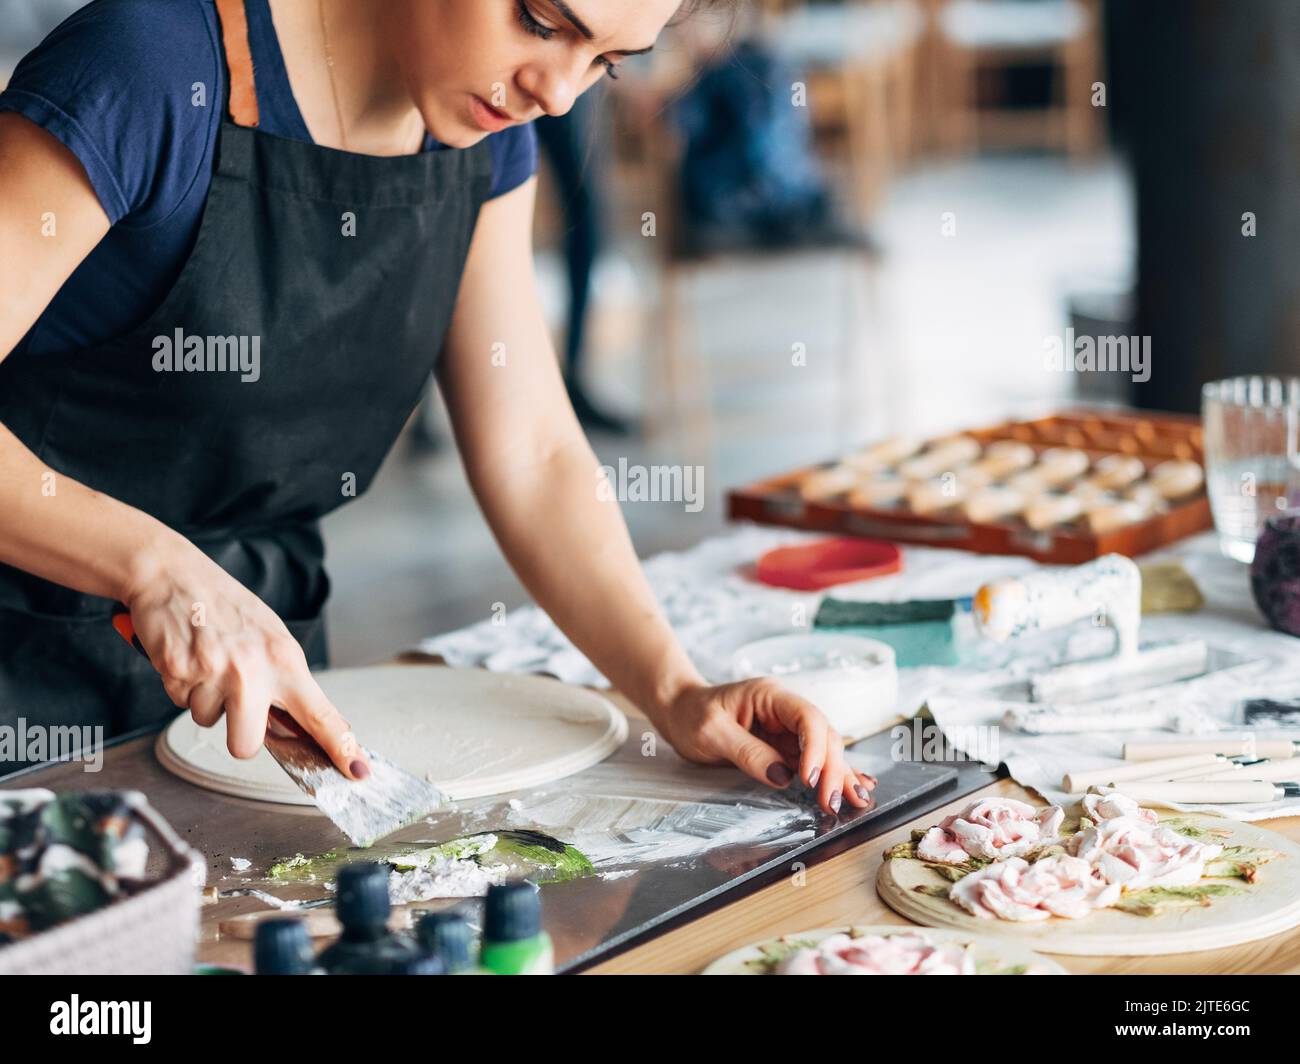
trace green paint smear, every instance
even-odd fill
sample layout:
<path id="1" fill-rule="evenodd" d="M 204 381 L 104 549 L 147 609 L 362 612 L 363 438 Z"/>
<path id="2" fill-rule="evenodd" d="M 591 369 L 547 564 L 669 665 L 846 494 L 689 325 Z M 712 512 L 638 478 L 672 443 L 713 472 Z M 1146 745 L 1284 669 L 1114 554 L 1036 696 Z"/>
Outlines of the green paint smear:
<path id="1" fill-rule="evenodd" d="M 1025 975 L 1029 970 L 1029 964 L 1022 964 L 999 967 L 1000 962 L 995 959 L 976 960 L 976 975 L 1013 976 Z"/>
<path id="2" fill-rule="evenodd" d="M 1204 883 L 1198 885 L 1183 887 L 1154 887 L 1122 895 L 1113 908 L 1139 916 L 1154 916 L 1173 909 L 1211 905 L 1211 898 L 1243 893 L 1243 888 L 1230 884 Z"/>
<path id="3" fill-rule="evenodd" d="M 1258 868 L 1262 865 L 1279 859 L 1283 856 L 1280 851 L 1244 846 L 1226 846 L 1222 854 L 1205 865 L 1204 877 L 1215 878 L 1238 878 L 1252 883 L 1256 880 Z"/>
<path id="4" fill-rule="evenodd" d="M 314 882 L 328 877 L 343 859 L 343 855 L 334 850 L 309 858 L 301 853 L 275 863 L 268 872 L 268 878 L 277 882 Z"/>
<path id="5" fill-rule="evenodd" d="M 558 882 L 572 880 L 594 874 L 595 870 L 589 858 L 575 847 L 539 832 L 516 830 L 499 832 L 496 847 L 483 856 L 506 854 L 549 871 L 547 882 Z M 479 864 L 491 863 L 480 859 Z"/>
<path id="6" fill-rule="evenodd" d="M 363 858 L 358 850 L 330 851 L 311 858 L 299 853 L 278 862 L 271 867 L 267 878 L 279 883 L 316 883 L 334 879 L 340 866 L 350 860 L 361 859 L 390 864 L 400 871 L 407 871 L 432 863 L 435 859 L 470 860 L 485 866 L 507 866 L 537 883 L 566 881 L 592 875 L 596 872 L 589 858 L 576 848 L 541 832 L 521 830 L 505 830 L 462 836 L 433 846 L 413 849 L 408 845 L 386 851 L 380 846 L 366 851 Z"/>

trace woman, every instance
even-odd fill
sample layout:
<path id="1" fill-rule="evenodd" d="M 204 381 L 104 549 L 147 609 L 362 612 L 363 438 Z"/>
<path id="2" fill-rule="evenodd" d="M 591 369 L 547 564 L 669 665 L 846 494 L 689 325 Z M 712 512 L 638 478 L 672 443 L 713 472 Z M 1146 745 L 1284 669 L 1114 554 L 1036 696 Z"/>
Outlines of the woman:
<path id="1" fill-rule="evenodd" d="M 580 94 L 652 44 L 678 9 L 678 0 L 96 0 L 62 26 L 20 66 L 0 102 L 0 372 L 0 719 L 127 729 L 161 721 L 175 703 L 208 727 L 225 715 L 230 752 L 246 759 L 259 750 L 273 703 L 300 720 L 350 779 L 368 775 L 365 754 L 308 669 L 325 663 L 321 611 L 328 591 L 317 519 L 364 491 L 435 370 L 472 486 L 505 554 L 539 604 L 688 760 L 732 764 L 772 787 L 807 784 L 827 812 L 869 805 L 871 781 L 846 767 L 841 742 L 815 707 L 763 680 L 713 687 L 703 682 L 666 624 L 641 573 L 616 504 L 600 500 L 597 463 L 569 407 L 534 286 L 530 241 L 534 197 L 532 119 L 565 113 Z M 109 617 L 125 606 L 150 662 L 118 640 Z"/>

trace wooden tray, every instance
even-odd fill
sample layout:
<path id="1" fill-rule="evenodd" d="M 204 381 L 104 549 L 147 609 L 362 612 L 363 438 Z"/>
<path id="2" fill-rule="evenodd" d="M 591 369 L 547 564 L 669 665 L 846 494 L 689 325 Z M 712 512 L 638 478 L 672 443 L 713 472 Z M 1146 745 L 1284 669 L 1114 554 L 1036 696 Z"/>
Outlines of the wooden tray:
<path id="1" fill-rule="evenodd" d="M 1054 917 L 1040 922 L 1020 923 L 975 917 L 947 898 L 932 896 L 924 891 L 950 885 L 931 865 L 917 859 L 897 858 L 885 860 L 876 881 L 878 894 L 896 913 L 925 927 L 958 929 L 971 934 L 995 935 L 1020 942 L 1028 948 L 1047 953 L 1089 956 L 1137 956 L 1174 954 L 1216 949 L 1262 939 L 1300 925 L 1300 847 L 1284 836 L 1252 824 L 1197 814 L 1182 814 L 1168 819 L 1176 831 L 1181 824 L 1228 833 L 1212 840 L 1227 845 L 1279 850 L 1283 858 L 1261 866 L 1255 882 L 1203 879 L 1202 883 L 1224 883 L 1240 892 L 1210 899 L 1209 903 L 1152 915 L 1139 915 L 1115 909 L 1102 909 L 1075 920 Z"/>
<path id="2" fill-rule="evenodd" d="M 923 517 L 901 509 L 872 509 L 855 507 L 842 500 L 809 501 L 802 498 L 796 487 L 806 475 L 835 461 L 779 475 L 728 493 L 728 518 L 815 531 L 866 536 L 984 553 L 1024 555 L 1046 563 L 1079 564 L 1111 552 L 1136 557 L 1213 526 L 1210 508 L 1205 489 L 1156 516 L 1103 534 L 1094 534 L 1082 523 L 1074 522 L 1037 532 L 1017 518 L 986 524 L 974 523 L 959 515 Z M 1010 422 L 965 432 L 985 446 L 1001 439 L 1025 442 L 1039 452 L 1054 447 L 1074 447 L 1085 451 L 1094 462 L 1109 455 L 1126 454 L 1140 458 L 1148 470 L 1168 459 L 1204 460 L 1203 435 L 1199 418 L 1184 415 L 1113 412 L 1066 411 L 1031 420 Z"/>

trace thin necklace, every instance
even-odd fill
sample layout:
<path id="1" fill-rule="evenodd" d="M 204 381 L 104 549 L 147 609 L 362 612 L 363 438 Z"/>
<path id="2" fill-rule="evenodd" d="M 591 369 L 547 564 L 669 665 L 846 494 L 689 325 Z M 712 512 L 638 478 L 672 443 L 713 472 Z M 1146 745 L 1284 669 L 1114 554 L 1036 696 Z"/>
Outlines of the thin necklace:
<path id="1" fill-rule="evenodd" d="M 328 31 L 324 0 L 318 0 L 318 8 L 326 61 L 341 144 L 345 152 L 349 148 L 335 73 L 335 63 Z"/>

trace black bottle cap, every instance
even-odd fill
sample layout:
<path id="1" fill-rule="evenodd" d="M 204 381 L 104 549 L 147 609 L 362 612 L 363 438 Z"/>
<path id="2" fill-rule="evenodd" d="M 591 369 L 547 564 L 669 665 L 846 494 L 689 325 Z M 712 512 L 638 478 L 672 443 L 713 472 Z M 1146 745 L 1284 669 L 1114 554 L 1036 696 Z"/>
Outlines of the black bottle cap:
<path id="1" fill-rule="evenodd" d="M 454 910 L 425 914 L 417 926 L 417 937 L 423 948 L 441 959 L 449 972 L 461 971 L 472 966 L 471 951 L 473 933 L 466 919 Z"/>
<path id="2" fill-rule="evenodd" d="M 354 862 L 342 867 L 337 878 L 337 916 L 344 928 L 374 928 L 386 925 L 391 909 L 388 891 L 389 869 L 387 865 L 370 862 Z"/>
<path id="3" fill-rule="evenodd" d="M 483 932 L 483 940 L 496 943 L 523 941 L 537 936 L 541 931 L 541 903 L 538 888 L 530 882 L 521 880 L 490 887 L 485 900 Z"/>
<path id="4" fill-rule="evenodd" d="M 416 954 L 395 960 L 389 970 L 390 975 L 447 975 L 447 968 L 439 957 L 428 954 Z"/>
<path id="5" fill-rule="evenodd" d="M 265 975 L 301 975 L 310 972 L 314 964 L 311 941 L 305 927 L 299 920 L 287 918 L 278 918 L 261 921 L 257 926 L 254 947 L 255 972 Z"/>

